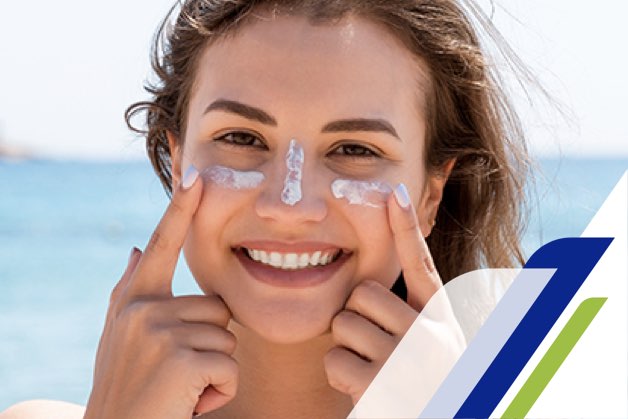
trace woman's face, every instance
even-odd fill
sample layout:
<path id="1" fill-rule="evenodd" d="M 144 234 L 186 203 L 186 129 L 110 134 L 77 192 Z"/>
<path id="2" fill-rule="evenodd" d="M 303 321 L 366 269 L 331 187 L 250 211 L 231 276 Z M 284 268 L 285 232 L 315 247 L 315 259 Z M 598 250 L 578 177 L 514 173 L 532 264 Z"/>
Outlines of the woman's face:
<path id="1" fill-rule="evenodd" d="M 353 204 L 333 196 L 331 185 L 335 179 L 385 182 L 393 186 L 404 181 L 416 206 L 424 233 L 437 205 L 423 166 L 425 131 L 425 94 L 428 83 L 425 69 L 397 39 L 379 26 L 359 18 L 348 18 L 337 24 L 313 26 L 303 17 L 267 17 L 247 23 L 237 32 L 209 46 L 200 57 L 195 84 L 191 93 L 184 148 L 172 148 L 174 184 L 191 163 L 201 170 L 216 166 L 261 173 L 264 179 L 257 187 L 234 190 L 205 180 L 204 194 L 183 249 L 191 271 L 205 294 L 219 294 L 230 308 L 236 321 L 269 340 L 283 343 L 303 341 L 326 332 L 334 315 L 340 310 L 356 285 L 369 278 L 390 287 L 401 272 L 385 207 L 379 208 Z M 300 254 L 343 252 L 338 260 L 325 267 L 278 269 L 250 259 L 243 248 L 284 255 L 292 253 L 306 262 L 313 262 Z M 302 147 L 302 162 L 292 160 L 292 182 L 300 182 L 301 198 L 289 204 L 282 195 L 290 165 L 286 160 L 293 139 L 293 151 Z"/>

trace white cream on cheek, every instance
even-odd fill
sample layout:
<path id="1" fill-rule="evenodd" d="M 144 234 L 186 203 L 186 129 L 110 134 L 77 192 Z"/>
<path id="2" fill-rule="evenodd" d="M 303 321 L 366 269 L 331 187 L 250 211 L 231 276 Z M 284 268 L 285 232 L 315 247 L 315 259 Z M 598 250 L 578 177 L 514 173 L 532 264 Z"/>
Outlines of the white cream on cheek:
<path id="1" fill-rule="evenodd" d="M 359 181 L 347 179 L 337 179 L 332 182 L 331 187 L 333 196 L 338 199 L 346 199 L 351 205 L 359 205 L 376 208 L 381 208 L 385 207 L 388 198 L 393 189 L 389 184 L 379 181 Z"/>
<path id="2" fill-rule="evenodd" d="M 212 166 L 201 171 L 201 177 L 206 181 L 210 181 L 224 188 L 235 190 L 248 189 L 254 188 L 260 185 L 265 178 L 263 173 L 255 171 L 240 171 L 230 168 L 222 166 Z"/>
<path id="3" fill-rule="evenodd" d="M 393 190 L 391 186 L 385 182 L 379 181 L 360 181 L 348 179 L 337 179 L 332 182 L 331 187 L 333 196 L 338 199 L 346 199 L 350 205 L 360 205 L 375 208 L 385 208 L 388 197 Z M 234 190 L 250 189 L 258 187 L 265 179 L 264 173 L 256 171 L 240 171 L 228 167 L 216 165 L 203 169 L 200 175 L 205 182 L 211 182 L 223 188 Z M 302 197 L 301 187 L 303 159 L 303 148 L 293 139 L 286 157 L 288 172 L 285 179 L 281 198 L 283 202 L 289 205 L 295 205 Z"/>
<path id="4" fill-rule="evenodd" d="M 286 161 L 287 171 L 283 190 L 281 195 L 281 199 L 284 203 L 292 206 L 302 199 L 302 191 L 301 186 L 303 165 L 304 161 L 304 149 L 299 145 L 295 139 L 291 139 L 289 149 L 286 155 Z"/>

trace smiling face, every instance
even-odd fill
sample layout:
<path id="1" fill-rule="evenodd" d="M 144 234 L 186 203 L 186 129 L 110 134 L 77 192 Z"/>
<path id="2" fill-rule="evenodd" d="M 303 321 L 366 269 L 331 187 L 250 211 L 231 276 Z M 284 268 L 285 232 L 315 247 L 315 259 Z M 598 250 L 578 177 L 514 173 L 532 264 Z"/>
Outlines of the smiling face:
<path id="1" fill-rule="evenodd" d="M 332 317 L 341 309 L 355 285 L 370 278 L 390 287 L 401 272 L 385 208 L 354 205 L 333 195 L 331 185 L 336 179 L 406 184 L 416 205 L 423 232 L 429 233 L 428 222 L 435 216 L 441 190 L 435 190 L 424 170 L 425 95 L 428 90 L 427 70 L 391 33 L 364 19 L 351 17 L 334 24 L 314 26 L 304 17 L 281 16 L 247 22 L 239 31 L 211 44 L 200 56 L 195 83 L 190 96 L 186 133 L 181 150 L 171 136 L 174 184 L 191 163 L 200 170 L 216 166 L 264 174 L 259 186 L 235 190 L 207 181 L 203 197 L 183 249 L 190 269 L 205 294 L 219 294 L 230 308 L 235 320 L 267 339 L 283 343 L 303 341 L 328 331 Z M 292 203 L 281 198 L 287 181 L 296 169 L 288 157 L 297 145 L 304 151 L 299 166 L 301 197 Z M 293 269 L 301 264 L 317 262 L 310 259 L 318 250 L 320 260 L 333 259 L 327 266 Z M 273 268 L 252 258 L 283 265 L 289 269 Z"/>

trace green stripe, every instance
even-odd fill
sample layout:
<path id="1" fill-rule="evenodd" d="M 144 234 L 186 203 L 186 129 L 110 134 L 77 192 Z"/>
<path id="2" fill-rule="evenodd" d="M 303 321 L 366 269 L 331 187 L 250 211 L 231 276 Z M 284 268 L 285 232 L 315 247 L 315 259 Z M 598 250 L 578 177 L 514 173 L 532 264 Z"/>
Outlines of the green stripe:
<path id="1" fill-rule="evenodd" d="M 608 298 L 589 298 L 581 303 L 522 387 L 503 414 L 501 418 L 524 418 L 580 338 L 607 299 Z"/>

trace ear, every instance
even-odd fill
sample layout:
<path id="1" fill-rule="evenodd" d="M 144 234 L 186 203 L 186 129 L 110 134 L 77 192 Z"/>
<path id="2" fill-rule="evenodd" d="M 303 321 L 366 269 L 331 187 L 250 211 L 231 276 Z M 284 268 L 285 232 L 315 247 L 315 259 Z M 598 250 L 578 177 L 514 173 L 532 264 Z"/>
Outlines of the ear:
<path id="1" fill-rule="evenodd" d="M 447 161 L 439 168 L 428 173 L 420 200 L 416 210 L 420 228 L 424 237 L 428 237 L 430 234 L 434 225 L 439 206 L 442 199 L 444 187 L 455 164 L 456 159 L 454 158 Z"/>
<path id="2" fill-rule="evenodd" d="M 172 185 L 173 192 L 179 185 L 181 181 L 181 150 L 180 143 L 175 135 L 170 131 L 166 131 L 169 146 L 171 163 Z"/>

